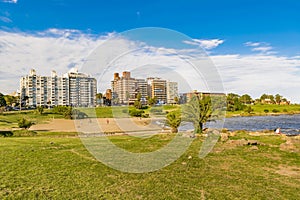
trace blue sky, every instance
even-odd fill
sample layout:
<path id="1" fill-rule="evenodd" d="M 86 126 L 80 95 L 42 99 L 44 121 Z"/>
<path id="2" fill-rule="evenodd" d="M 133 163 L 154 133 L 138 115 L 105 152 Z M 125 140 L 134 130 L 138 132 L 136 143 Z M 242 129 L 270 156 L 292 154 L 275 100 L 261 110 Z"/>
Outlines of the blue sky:
<path id="1" fill-rule="evenodd" d="M 219 48 L 229 53 L 232 46 L 239 51 L 247 51 L 241 44 L 248 41 L 263 41 L 273 44 L 276 48 L 281 49 L 283 54 L 300 54 L 298 47 L 300 39 L 300 17 L 299 13 L 300 7 L 300 2 L 296 0 L 278 1 L 264 1 L 248 0 L 244 1 L 236 0 L 222 1 L 224 0 L 163 1 L 156 0 L 152 1 L 103 1 L 55 0 L 47 0 L 43 1 L 35 0 L 18 0 L 17 3 L 0 3 L 0 9 L 1 15 L 10 19 L 12 23 L 0 22 L 2 28 L 9 28 L 24 31 L 41 31 L 49 28 L 68 29 L 76 29 L 84 31 L 90 31 L 93 33 L 98 34 L 115 31 L 120 32 L 139 27 L 160 27 L 169 28 L 186 34 L 193 38 L 222 38 L 228 42 Z"/>
<path id="2" fill-rule="evenodd" d="M 47 0 L 43 1 L 37 0 L 0 0 L 0 26 L 2 46 L 14 43 L 25 48 L 31 44 L 24 44 L 32 40 L 37 42 L 41 34 L 56 38 L 63 37 L 66 41 L 64 48 L 76 50 L 80 42 L 72 46 L 72 39 L 81 38 L 82 45 L 88 49 L 93 46 L 91 36 L 98 39 L 111 33 L 118 33 L 128 30 L 141 27 L 161 27 L 171 29 L 182 33 L 194 39 L 195 43 L 207 50 L 225 80 L 224 86 L 227 92 L 249 93 L 256 98 L 262 91 L 259 86 L 264 85 L 265 93 L 279 93 L 283 94 L 293 101 L 300 102 L 300 96 L 297 92 L 300 78 L 299 66 L 300 46 L 300 1 L 294 0 L 279 1 L 233 0 L 220 0 L 160 1 L 156 0 L 148 1 L 113 1 Z M 31 64 L 22 60 L 13 59 L 10 63 L 6 60 L 0 67 L 1 74 L 10 73 L 4 70 L 14 65 L 26 69 Z M 245 76 L 250 74 L 254 77 L 259 73 L 257 67 L 266 73 L 266 83 L 251 82 L 251 77 Z M 10 92 L 15 85 L 4 80 L 7 75 L 0 76 L 0 83 L 8 86 L 2 92 Z M 241 82 L 233 82 L 238 76 L 244 76 L 249 88 L 233 86 Z M 0 48 L 0 60 L 7 58 L 9 51 L 2 52 L 2 58 Z M 274 86 L 273 77 L 280 78 L 280 84 Z M 12 59 L 17 53 L 21 58 L 20 52 L 11 50 Z M 52 43 L 42 42 L 44 48 Z M 41 49 L 32 49 L 32 52 L 39 51 Z M 36 45 L 30 48 L 40 48 Z M 284 88 L 285 81 L 289 81 Z M 61 73 L 65 72 L 62 68 Z"/>

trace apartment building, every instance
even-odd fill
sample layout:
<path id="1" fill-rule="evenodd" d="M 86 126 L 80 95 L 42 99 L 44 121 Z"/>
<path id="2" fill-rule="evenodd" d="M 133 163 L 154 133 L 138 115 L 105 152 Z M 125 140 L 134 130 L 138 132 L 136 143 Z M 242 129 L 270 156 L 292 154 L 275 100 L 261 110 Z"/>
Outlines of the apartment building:
<path id="1" fill-rule="evenodd" d="M 131 73 L 126 71 L 125 70 L 120 78 L 119 73 L 114 73 L 114 79 L 111 83 L 112 91 L 112 97 L 115 102 L 116 103 L 125 104 L 132 103 L 136 99 L 138 94 L 141 94 L 142 98 L 142 99 L 146 99 L 147 95 L 147 82 L 143 79 L 136 79 L 131 77 Z"/>
<path id="2" fill-rule="evenodd" d="M 156 98 L 159 104 L 164 104 L 168 103 L 172 104 L 175 103 L 175 97 L 178 97 L 178 82 L 170 82 L 166 80 L 159 78 L 155 78 L 151 77 L 146 79 L 139 79 L 131 77 L 130 72 L 124 71 L 120 77 L 118 73 L 114 73 L 114 77 L 111 83 L 112 101 L 116 104 L 128 104 L 133 103 L 136 99 L 138 94 L 142 95 L 141 96 L 141 102 L 146 105 L 148 97 L 152 98 Z"/>
<path id="3" fill-rule="evenodd" d="M 156 98 L 159 104 L 163 104 L 167 103 L 167 81 L 159 78 L 154 78 L 150 77 L 152 78 L 147 78 L 147 80 L 149 87 L 150 91 L 149 92 L 151 98 L 157 97 Z"/>
<path id="4" fill-rule="evenodd" d="M 169 104 L 173 104 L 178 103 L 178 102 L 179 101 L 175 101 L 177 97 L 177 100 L 178 100 L 179 97 L 178 92 L 178 84 L 179 83 L 175 82 L 168 81 L 166 86 L 168 87 L 166 88 L 167 94 L 167 103 Z"/>
<path id="5" fill-rule="evenodd" d="M 56 72 L 54 71 L 51 72 L 51 76 L 43 76 L 37 75 L 35 69 L 30 70 L 29 75 L 25 76 L 20 79 L 20 93 L 21 99 L 26 100 L 26 104 L 30 106 L 50 106 L 61 105 L 84 106 L 95 106 L 96 102 L 97 83 L 96 79 L 92 78 L 85 74 L 81 73 L 77 71 L 70 72 L 62 76 L 58 76 Z"/>

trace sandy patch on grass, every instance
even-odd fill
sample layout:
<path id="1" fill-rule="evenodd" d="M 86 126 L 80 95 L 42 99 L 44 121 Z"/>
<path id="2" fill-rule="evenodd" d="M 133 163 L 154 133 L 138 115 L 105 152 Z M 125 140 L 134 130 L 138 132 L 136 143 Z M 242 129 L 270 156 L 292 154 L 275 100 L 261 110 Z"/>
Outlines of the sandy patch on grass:
<path id="1" fill-rule="evenodd" d="M 280 165 L 278 170 L 276 170 L 276 174 L 277 173 L 281 175 L 288 176 L 296 178 L 300 178 L 300 167 L 294 166 L 288 166 Z"/>
<path id="2" fill-rule="evenodd" d="M 146 118 L 96 118 L 92 119 L 75 120 L 59 119 L 54 119 L 46 124 L 37 124 L 32 126 L 29 130 L 36 131 L 60 132 L 79 132 L 87 130 L 98 132 L 114 133 L 118 133 L 134 131 L 149 131 L 153 130 L 154 131 L 161 130 L 161 127 L 155 124 L 154 120 Z"/>

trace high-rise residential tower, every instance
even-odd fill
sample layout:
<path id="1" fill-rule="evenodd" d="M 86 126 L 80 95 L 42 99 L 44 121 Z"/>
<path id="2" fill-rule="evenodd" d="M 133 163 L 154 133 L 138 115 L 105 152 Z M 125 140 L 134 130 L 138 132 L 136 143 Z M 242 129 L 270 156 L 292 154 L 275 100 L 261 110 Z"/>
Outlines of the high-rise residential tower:
<path id="1" fill-rule="evenodd" d="M 167 89 L 166 87 L 167 93 L 167 103 L 169 104 L 173 104 L 178 103 L 178 97 L 179 99 L 178 90 L 178 84 L 179 83 L 175 82 L 168 81 L 167 84 Z M 177 97 L 177 102 L 176 100 Z"/>
<path id="2" fill-rule="evenodd" d="M 63 105 L 82 106 L 87 107 L 91 106 L 95 106 L 96 102 L 97 83 L 95 78 L 92 78 L 86 74 L 80 73 L 76 70 L 62 76 L 57 76 L 56 72 L 52 70 L 51 76 L 42 76 L 36 75 L 36 71 L 32 69 L 29 75 L 25 76 L 20 79 L 20 95 L 22 100 L 27 100 L 26 104 L 30 106 L 48 106 Z"/>

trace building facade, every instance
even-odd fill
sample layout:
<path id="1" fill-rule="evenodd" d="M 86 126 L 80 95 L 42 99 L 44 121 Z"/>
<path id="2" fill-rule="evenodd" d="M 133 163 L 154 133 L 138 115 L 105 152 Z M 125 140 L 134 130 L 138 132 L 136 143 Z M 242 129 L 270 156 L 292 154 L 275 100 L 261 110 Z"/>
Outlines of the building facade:
<path id="1" fill-rule="evenodd" d="M 147 98 L 156 98 L 158 104 L 165 104 L 169 103 L 171 104 L 178 103 L 174 101 L 176 96 L 178 99 L 178 86 L 177 82 L 170 82 L 166 80 L 159 78 L 155 78 L 139 79 L 131 77 L 131 73 L 126 71 L 122 73 L 122 77 L 119 76 L 119 73 L 114 73 L 114 78 L 111 82 L 112 101 L 115 104 L 130 104 L 134 102 L 139 95 L 142 104 L 147 104 Z"/>
<path id="2" fill-rule="evenodd" d="M 92 78 L 87 75 L 82 73 L 78 73 L 78 71 L 71 72 L 62 76 L 58 76 L 56 72 L 54 71 L 51 72 L 51 76 L 38 76 L 33 68 L 28 75 L 20 78 L 20 96 L 23 101 L 29 106 L 49 106 L 62 105 L 81 106 L 86 107 L 95 106 L 96 102 L 97 83 L 96 79 Z"/>
<path id="3" fill-rule="evenodd" d="M 172 82 L 168 81 L 167 84 L 167 90 L 166 88 L 167 94 L 167 103 L 169 104 L 173 104 L 178 103 L 178 97 L 179 99 L 178 90 L 178 83 L 176 82 Z"/>
<path id="4" fill-rule="evenodd" d="M 134 102 L 136 99 L 138 94 L 141 94 L 141 99 L 146 99 L 147 95 L 147 82 L 143 79 L 138 79 L 132 78 L 130 72 L 125 71 L 122 73 L 122 77 L 119 76 L 119 73 L 114 73 L 114 79 L 111 83 L 112 91 L 112 97 L 113 101 L 117 104 L 126 104 Z"/>
<path id="5" fill-rule="evenodd" d="M 159 78 L 148 78 L 147 80 L 149 85 L 150 93 L 149 93 L 151 98 L 156 98 L 159 104 L 166 104 L 167 102 L 167 81 Z"/>

